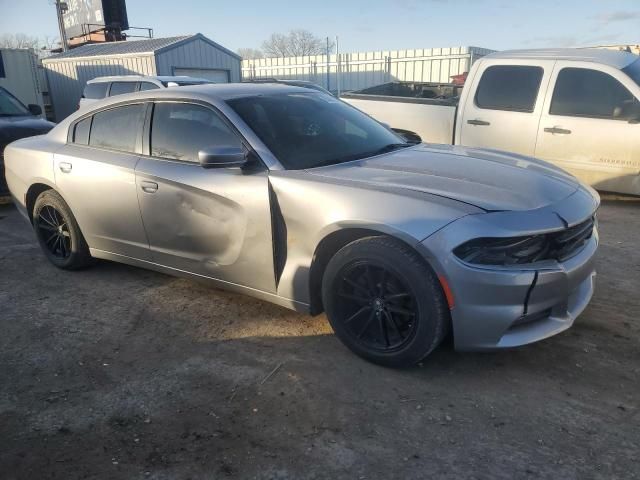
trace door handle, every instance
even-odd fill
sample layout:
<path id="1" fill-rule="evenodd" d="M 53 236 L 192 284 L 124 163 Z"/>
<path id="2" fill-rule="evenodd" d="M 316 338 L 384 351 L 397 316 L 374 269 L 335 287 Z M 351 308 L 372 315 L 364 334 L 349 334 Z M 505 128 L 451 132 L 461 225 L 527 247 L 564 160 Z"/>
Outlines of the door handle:
<path id="1" fill-rule="evenodd" d="M 154 182 L 146 181 L 142 181 L 141 183 L 141 187 L 144 192 L 149 193 L 153 193 L 157 192 L 158 188 L 158 184 Z"/>
<path id="2" fill-rule="evenodd" d="M 60 162 L 59 164 L 59 168 L 61 172 L 66 173 L 70 173 L 72 169 L 72 164 L 68 162 Z"/>
<path id="3" fill-rule="evenodd" d="M 478 119 L 474 119 L 466 121 L 468 124 L 478 126 L 489 126 L 490 124 L 490 122 L 485 121 Z"/>
<path id="4" fill-rule="evenodd" d="M 571 134 L 571 130 L 565 129 L 558 127 L 553 126 L 555 127 L 548 127 L 544 128 L 544 132 L 548 133 L 557 134 L 562 134 L 566 135 Z"/>

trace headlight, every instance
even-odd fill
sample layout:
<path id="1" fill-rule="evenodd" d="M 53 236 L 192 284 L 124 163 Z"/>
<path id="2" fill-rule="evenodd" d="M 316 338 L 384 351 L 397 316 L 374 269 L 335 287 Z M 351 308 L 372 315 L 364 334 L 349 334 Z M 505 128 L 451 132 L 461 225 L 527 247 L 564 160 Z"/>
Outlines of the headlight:
<path id="1" fill-rule="evenodd" d="M 575 226 L 553 233 L 519 237 L 497 238 L 479 238 L 468 241 L 454 249 L 454 254 L 467 263 L 483 265 L 510 265 L 527 264 L 545 260 L 552 260 L 563 261 L 578 253 L 592 236 L 595 220 L 595 216 Z"/>
<path id="2" fill-rule="evenodd" d="M 508 265 L 530 263 L 543 259 L 549 247 L 545 234 L 536 236 L 501 238 L 480 238 L 469 241 L 456 248 L 454 252 L 459 258 L 466 262 L 474 264 L 491 265 Z"/>

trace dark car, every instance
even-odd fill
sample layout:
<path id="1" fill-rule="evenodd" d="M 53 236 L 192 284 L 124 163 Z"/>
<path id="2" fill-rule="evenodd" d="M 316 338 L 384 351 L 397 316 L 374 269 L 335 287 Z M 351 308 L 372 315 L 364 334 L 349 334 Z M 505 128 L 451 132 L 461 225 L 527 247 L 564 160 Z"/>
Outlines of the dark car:
<path id="1" fill-rule="evenodd" d="M 23 104 L 14 96 L 4 88 L 0 87 L 0 195 L 4 195 L 8 194 L 8 190 L 5 178 L 4 169 L 4 147 L 15 140 L 36 135 L 44 134 L 51 130 L 55 124 L 40 117 L 42 110 L 40 106 L 35 104 L 31 104 L 27 107 Z"/>

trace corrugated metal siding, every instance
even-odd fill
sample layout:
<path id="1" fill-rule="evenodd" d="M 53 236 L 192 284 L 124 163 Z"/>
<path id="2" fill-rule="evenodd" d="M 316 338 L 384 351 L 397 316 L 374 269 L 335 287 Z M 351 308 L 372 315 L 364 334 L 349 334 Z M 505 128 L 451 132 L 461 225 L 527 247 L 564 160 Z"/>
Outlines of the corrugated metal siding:
<path id="1" fill-rule="evenodd" d="M 174 75 L 174 68 L 212 69 L 229 71 L 229 77 L 231 82 L 239 82 L 241 74 L 241 63 L 239 59 L 227 53 L 200 39 L 194 39 L 193 41 L 187 42 L 156 53 L 157 75 Z"/>
<path id="2" fill-rule="evenodd" d="M 60 121 L 75 111 L 87 81 L 97 77 L 115 75 L 156 75 L 155 62 L 154 56 L 152 55 L 136 56 L 98 57 L 93 59 L 67 60 L 49 60 L 44 62 L 50 95 L 54 109 L 56 121 Z"/>
<path id="3" fill-rule="evenodd" d="M 242 75 L 244 79 L 259 78 L 298 79 L 311 81 L 331 90 L 336 90 L 338 78 L 337 72 L 340 71 L 339 79 L 341 90 L 357 90 L 384 83 L 396 81 L 430 82 L 449 83 L 452 75 L 457 75 L 469 70 L 472 62 L 477 59 L 494 51 L 476 47 L 454 47 L 452 48 L 440 48 L 346 53 L 338 55 L 330 55 L 328 65 L 326 55 L 245 60 L 242 63 Z M 329 84 L 327 84 L 327 67 L 329 71 Z"/>
<path id="4" fill-rule="evenodd" d="M 0 79 L 0 85 L 9 91 L 25 104 L 37 104 L 44 108 L 42 93 L 43 90 L 38 78 L 37 63 L 37 57 L 32 50 L 22 49 L 1 49 L 5 73 L 5 77 Z"/>

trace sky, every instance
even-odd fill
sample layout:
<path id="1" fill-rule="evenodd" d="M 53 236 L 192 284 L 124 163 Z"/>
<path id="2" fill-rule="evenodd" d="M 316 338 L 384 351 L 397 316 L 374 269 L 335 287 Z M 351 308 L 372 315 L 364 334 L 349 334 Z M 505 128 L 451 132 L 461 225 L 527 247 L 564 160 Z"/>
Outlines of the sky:
<path id="1" fill-rule="evenodd" d="M 340 52 L 463 46 L 473 46 L 500 50 L 518 48 L 582 46 L 623 43 L 640 44 L 640 0 L 341 0 L 302 1 L 258 0 L 227 1 L 207 0 L 127 0 L 127 8 L 130 26 L 153 27 L 155 37 L 200 33 L 234 51 L 241 47 L 256 48 L 273 32 L 285 33 L 292 29 L 306 29 L 321 37 L 339 37 Z M 0 33 L 24 33 L 38 37 L 58 35 L 54 0 L 0 0 Z"/>

